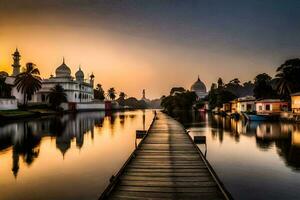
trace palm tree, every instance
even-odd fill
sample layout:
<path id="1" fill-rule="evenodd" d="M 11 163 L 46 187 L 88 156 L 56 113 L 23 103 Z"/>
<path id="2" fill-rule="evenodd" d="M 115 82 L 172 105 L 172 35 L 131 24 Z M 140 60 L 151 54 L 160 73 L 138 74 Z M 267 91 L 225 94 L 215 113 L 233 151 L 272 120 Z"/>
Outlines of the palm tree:
<path id="1" fill-rule="evenodd" d="M 61 103 L 66 102 L 67 102 L 67 96 L 65 92 L 64 91 L 63 87 L 60 85 L 59 84 L 55 85 L 52 89 L 51 87 L 51 92 L 47 95 L 47 99 L 49 99 L 49 102 L 54 109 L 57 110 L 58 110 L 59 107 Z"/>
<path id="2" fill-rule="evenodd" d="M 125 106 L 125 99 L 127 95 L 123 92 L 120 92 L 119 97 L 117 100 L 117 102 L 120 104 L 118 105 Z"/>
<path id="3" fill-rule="evenodd" d="M 27 63 L 25 68 L 23 72 L 17 75 L 14 83 L 16 86 L 19 93 L 20 90 L 23 95 L 23 104 L 26 105 L 27 103 L 27 99 L 30 97 L 41 88 L 42 83 L 41 82 L 40 73 L 38 69 L 34 63 Z"/>
<path id="4" fill-rule="evenodd" d="M 290 77 L 290 73 L 282 72 L 280 72 L 276 74 L 275 78 L 276 84 L 276 88 L 278 92 L 279 95 L 283 97 L 287 97 L 288 95 L 292 93 L 293 87 L 293 82 Z"/>
<path id="5" fill-rule="evenodd" d="M 289 97 L 291 93 L 295 92 L 299 92 L 300 88 L 300 78 L 299 80 L 300 72 L 300 58 L 295 58 L 297 59 L 291 59 L 284 62 L 281 66 L 277 68 L 277 73 L 275 77 L 276 88 L 278 92 L 282 97 L 287 98 Z"/>
<path id="6" fill-rule="evenodd" d="M 119 97 L 119 98 L 124 99 L 125 99 L 127 95 L 123 92 L 120 92 Z"/>
<path id="7" fill-rule="evenodd" d="M 116 92 L 114 88 L 113 87 L 108 90 L 108 94 L 107 94 L 110 99 L 113 100 L 116 98 Z"/>
<path id="8" fill-rule="evenodd" d="M 94 97 L 95 99 L 104 100 L 105 98 L 104 90 L 102 89 L 102 85 L 101 84 L 97 84 L 96 89 L 94 89 Z"/>

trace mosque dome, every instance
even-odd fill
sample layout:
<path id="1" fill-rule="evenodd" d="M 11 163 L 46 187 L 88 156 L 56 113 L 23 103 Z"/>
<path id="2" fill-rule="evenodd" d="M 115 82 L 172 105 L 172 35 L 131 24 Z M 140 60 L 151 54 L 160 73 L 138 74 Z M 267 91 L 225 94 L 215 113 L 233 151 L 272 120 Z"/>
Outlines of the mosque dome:
<path id="1" fill-rule="evenodd" d="M 201 81 L 199 77 L 198 77 L 197 81 L 191 86 L 191 91 L 200 92 L 206 93 L 206 88 L 205 84 Z"/>
<path id="2" fill-rule="evenodd" d="M 85 80 L 84 79 L 84 74 L 80 67 L 79 66 L 79 70 L 75 73 L 76 80 L 81 81 Z"/>
<path id="3" fill-rule="evenodd" d="M 75 74 L 76 77 L 84 78 L 84 74 L 80 67 L 79 68 L 79 69 Z"/>
<path id="4" fill-rule="evenodd" d="M 56 70 L 56 77 L 71 77 L 71 71 L 69 67 L 65 64 L 64 59 L 63 62 Z"/>
<path id="5" fill-rule="evenodd" d="M 9 76 L 7 72 L 4 71 L 0 71 L 0 77 L 8 77 Z"/>

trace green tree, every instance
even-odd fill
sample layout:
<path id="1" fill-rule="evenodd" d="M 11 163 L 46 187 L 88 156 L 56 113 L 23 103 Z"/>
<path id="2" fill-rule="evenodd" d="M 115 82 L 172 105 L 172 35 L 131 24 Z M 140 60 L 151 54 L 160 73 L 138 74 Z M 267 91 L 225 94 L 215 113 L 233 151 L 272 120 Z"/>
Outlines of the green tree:
<path id="1" fill-rule="evenodd" d="M 197 97 L 196 93 L 194 92 L 187 91 L 183 93 L 175 93 L 174 95 L 170 95 L 162 99 L 161 104 L 165 111 L 174 116 L 178 115 L 179 112 L 184 111 L 188 111 L 192 109 L 192 107 L 196 101 Z"/>
<path id="2" fill-rule="evenodd" d="M 223 88 L 224 87 L 224 83 L 221 77 L 219 77 L 217 82 L 218 86 L 218 88 Z"/>
<path id="3" fill-rule="evenodd" d="M 119 97 L 120 98 L 125 99 L 127 95 L 123 92 L 120 92 Z"/>
<path id="4" fill-rule="evenodd" d="M 170 92 L 170 95 L 174 95 L 176 93 L 182 93 L 186 91 L 183 87 L 173 87 Z"/>
<path id="5" fill-rule="evenodd" d="M 240 84 L 240 80 L 237 78 L 232 79 L 229 83 L 231 84 L 238 85 Z"/>
<path id="6" fill-rule="evenodd" d="M 95 99 L 104 100 L 105 98 L 105 93 L 103 89 L 101 84 L 97 84 L 96 89 L 94 89 L 94 97 Z"/>
<path id="7" fill-rule="evenodd" d="M 34 63 L 27 63 L 25 68 L 23 72 L 17 75 L 14 83 L 16 86 L 18 91 L 22 91 L 21 92 L 23 95 L 23 104 L 26 105 L 27 103 L 28 98 L 29 98 L 36 92 L 40 89 L 42 84 L 41 82 L 40 73 L 38 69 Z"/>
<path id="8" fill-rule="evenodd" d="M 123 92 L 120 92 L 119 97 L 117 101 L 119 104 L 119 105 L 124 106 L 125 106 L 125 99 L 127 95 Z"/>
<path id="9" fill-rule="evenodd" d="M 66 102 L 67 102 L 67 96 L 65 92 L 63 87 L 60 85 L 58 84 L 53 87 L 55 88 L 51 88 L 50 92 L 47 96 L 47 100 L 48 99 L 50 104 L 53 109 L 58 110 L 61 103 Z"/>
<path id="10" fill-rule="evenodd" d="M 265 73 L 263 73 L 257 75 L 254 80 L 254 90 L 253 88 L 254 97 L 257 99 L 261 99 L 274 98 L 276 95 L 276 93 L 272 87 L 271 83 L 272 79 L 272 77 Z"/>
<path id="11" fill-rule="evenodd" d="M 6 77 L 0 77 L 0 98 L 6 98 L 11 97 L 11 86 L 7 84 L 6 85 L 5 79 L 6 81 Z"/>
<path id="12" fill-rule="evenodd" d="M 217 85 L 214 83 L 212 83 L 210 90 L 208 94 L 208 98 L 209 106 L 211 109 L 215 108 L 217 105 Z"/>
<path id="13" fill-rule="evenodd" d="M 291 59 L 286 61 L 279 67 L 277 69 L 275 77 L 276 88 L 279 94 L 282 98 L 289 99 L 291 93 L 298 92 L 300 91 L 300 59 L 298 58 L 294 58 L 296 59 Z"/>
<path id="14" fill-rule="evenodd" d="M 113 87 L 109 89 L 107 93 L 108 97 L 112 100 L 114 100 L 116 97 L 116 92 L 114 88 Z"/>
<path id="15" fill-rule="evenodd" d="M 226 84 L 225 85 L 226 90 L 229 91 L 235 95 L 235 96 L 240 97 L 246 96 L 253 95 L 253 91 L 254 85 L 251 81 L 246 82 L 242 84 L 238 78 L 234 78 L 236 79 L 233 79 Z"/>
<path id="16" fill-rule="evenodd" d="M 139 109 L 143 109 L 147 108 L 147 105 L 145 101 L 141 100 L 137 100 L 137 99 L 133 97 L 128 97 L 130 98 L 125 99 L 124 105 L 129 107 L 132 108 Z"/>
<path id="17" fill-rule="evenodd" d="M 218 88 L 216 84 L 214 82 L 212 85 L 209 93 L 208 96 L 209 105 L 210 109 L 214 109 L 216 107 L 222 107 L 224 103 L 226 103 L 236 98 L 237 98 L 237 96 L 229 90 L 226 89 L 228 88 L 222 87 Z"/>

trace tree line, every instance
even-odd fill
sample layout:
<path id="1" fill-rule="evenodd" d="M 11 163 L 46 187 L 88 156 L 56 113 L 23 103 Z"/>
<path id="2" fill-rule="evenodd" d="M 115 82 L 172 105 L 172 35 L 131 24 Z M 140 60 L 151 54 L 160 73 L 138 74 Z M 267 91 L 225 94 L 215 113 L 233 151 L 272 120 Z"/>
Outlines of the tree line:
<path id="1" fill-rule="evenodd" d="M 274 79 L 266 73 L 257 74 L 254 78 L 254 82 L 250 81 L 242 83 L 237 77 L 225 84 L 222 78 L 218 78 L 217 82 L 211 85 L 209 93 L 204 99 L 200 100 L 194 97 L 193 93 L 181 87 L 175 87 L 171 89 L 169 96 L 163 98 L 161 105 L 167 112 L 171 113 L 177 110 L 187 110 L 192 109 L 193 106 L 197 108 L 204 105 L 204 101 L 208 102 L 211 109 L 218 107 L 222 107 L 224 103 L 227 103 L 239 97 L 249 96 L 253 96 L 257 99 L 282 99 L 290 102 L 290 95 L 293 93 L 300 92 L 300 59 L 297 58 L 287 60 L 276 69 L 276 73 Z"/>

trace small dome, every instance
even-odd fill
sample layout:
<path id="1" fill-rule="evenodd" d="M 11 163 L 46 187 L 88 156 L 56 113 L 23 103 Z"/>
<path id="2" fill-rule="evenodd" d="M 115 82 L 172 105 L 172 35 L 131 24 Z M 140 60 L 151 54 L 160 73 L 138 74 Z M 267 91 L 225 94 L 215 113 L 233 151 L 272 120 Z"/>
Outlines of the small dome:
<path id="1" fill-rule="evenodd" d="M 7 72 L 3 71 L 1 71 L 0 74 L 0 76 L 4 77 L 8 77 L 9 75 Z"/>
<path id="2" fill-rule="evenodd" d="M 84 74 L 80 67 L 79 66 L 79 70 L 75 73 L 76 79 L 77 77 L 80 78 L 84 78 Z"/>
<path id="3" fill-rule="evenodd" d="M 90 75 L 91 80 L 92 79 L 96 78 L 95 77 L 93 73 Z"/>
<path id="4" fill-rule="evenodd" d="M 198 92 L 202 92 L 206 93 L 206 88 L 205 84 L 201 81 L 199 77 L 198 77 L 197 81 L 191 86 L 191 90 L 194 91 Z"/>
<path id="5" fill-rule="evenodd" d="M 64 59 L 63 62 L 56 70 L 56 77 L 70 77 L 71 75 L 71 71 L 69 67 L 65 64 Z"/>

